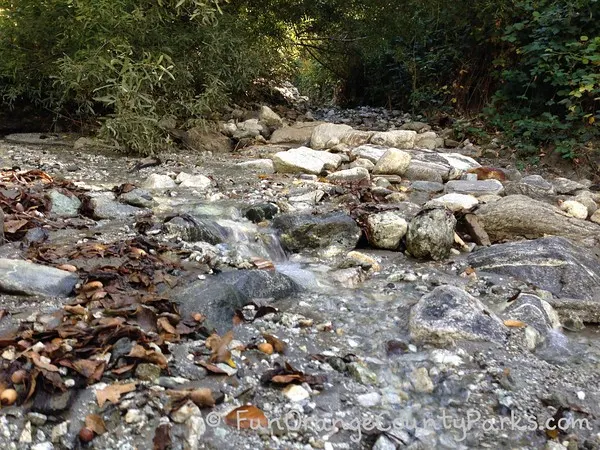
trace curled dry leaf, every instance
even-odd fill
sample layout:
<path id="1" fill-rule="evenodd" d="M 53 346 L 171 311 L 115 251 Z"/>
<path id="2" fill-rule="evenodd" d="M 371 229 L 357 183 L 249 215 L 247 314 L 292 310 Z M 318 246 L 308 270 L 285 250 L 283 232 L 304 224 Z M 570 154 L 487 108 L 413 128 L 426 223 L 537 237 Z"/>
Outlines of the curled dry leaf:
<path id="1" fill-rule="evenodd" d="M 155 350 L 148 350 L 138 344 L 134 346 L 128 355 L 128 357 L 137 358 L 153 363 L 157 365 L 162 369 L 166 369 L 168 365 L 166 357 L 161 353 Z"/>
<path id="2" fill-rule="evenodd" d="M 129 383 L 127 384 L 114 384 L 106 387 L 106 388 L 96 391 L 96 395 L 98 404 L 101 408 L 108 401 L 116 405 L 119 402 L 121 395 L 134 391 L 136 389 L 136 385 L 133 383 Z"/>
<path id="3" fill-rule="evenodd" d="M 212 353 L 210 358 L 210 362 L 215 363 L 226 363 L 233 367 L 235 366 L 231 360 L 231 353 L 228 349 L 228 346 L 233 339 L 233 333 L 234 332 L 230 331 L 221 338 L 216 335 L 212 335 L 207 339 L 206 344 L 207 348 L 211 349 Z"/>
<path id="4" fill-rule="evenodd" d="M 225 417 L 225 421 L 228 425 L 238 429 L 253 429 L 266 428 L 268 425 L 268 420 L 263 411 L 253 405 L 247 405 L 236 408 Z"/>
<path id="5" fill-rule="evenodd" d="M 100 435 L 104 434 L 107 430 L 103 419 L 99 415 L 91 414 L 85 417 L 85 425 L 88 429 L 92 430 L 95 434 Z"/>
<path id="6" fill-rule="evenodd" d="M 274 351 L 281 354 L 285 353 L 287 346 L 285 343 L 276 337 L 272 335 L 267 334 L 263 334 L 264 339 L 272 346 Z"/>
<path id="7" fill-rule="evenodd" d="M 84 292 L 89 292 L 101 289 L 104 287 L 102 282 L 98 281 L 92 281 L 85 284 L 81 287 L 81 291 Z"/>

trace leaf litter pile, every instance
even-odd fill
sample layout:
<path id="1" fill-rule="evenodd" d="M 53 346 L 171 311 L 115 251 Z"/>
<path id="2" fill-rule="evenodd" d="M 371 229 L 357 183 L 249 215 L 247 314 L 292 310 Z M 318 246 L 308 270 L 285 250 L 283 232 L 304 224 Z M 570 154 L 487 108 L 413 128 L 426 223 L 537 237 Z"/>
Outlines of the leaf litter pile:
<path id="1" fill-rule="evenodd" d="M 264 334 L 261 339 L 232 348 L 233 331 L 220 336 L 203 326 L 204 316 L 199 312 L 187 321 L 181 317 L 175 304 L 168 299 L 167 292 L 177 284 L 178 276 L 183 270 L 178 261 L 190 253 L 141 236 L 126 241 L 107 243 L 91 241 L 80 243 L 70 248 L 38 243 L 27 248 L 25 257 L 36 263 L 54 267 L 77 274 L 81 280 L 76 289 L 76 295 L 54 313 L 36 315 L 34 320 L 23 321 L 18 328 L 0 333 L 0 402 L 2 406 L 21 405 L 27 408 L 39 398 L 46 400 L 50 396 L 82 389 L 101 382 L 95 392 L 98 414 L 89 414 L 78 437 L 84 443 L 108 431 L 101 414 L 129 394 L 148 389 L 148 383 L 136 381 L 136 369 L 143 364 L 156 366 L 162 375 L 170 375 L 168 345 L 182 340 L 205 341 L 205 351 L 193 355 L 195 363 L 214 375 L 233 376 L 238 372 L 231 352 L 255 351 L 265 355 L 286 353 L 286 344 L 275 336 Z M 4 213 L 4 231 L 10 241 L 21 241 L 28 231 L 35 228 L 52 229 L 82 227 L 82 219 L 50 220 L 47 191 L 55 188 L 64 195 L 80 197 L 84 191 L 67 181 L 56 181 L 42 171 L 36 170 L 28 172 L 0 171 L 0 205 Z M 167 389 L 166 412 L 172 415 L 191 403 L 200 408 L 210 408 L 223 401 L 223 395 L 208 388 Z M 276 387 L 305 383 L 322 386 L 325 377 L 307 375 L 286 363 L 277 363 L 261 377 L 262 383 Z M 250 427 L 243 423 L 266 424 L 266 416 L 254 405 L 245 405 L 231 411 L 225 418 L 225 423 L 238 429 Z M 170 424 L 162 424 L 155 429 L 154 449 L 169 449 L 171 440 Z M 253 322 L 238 311 L 233 326 Z M 276 311 L 273 307 L 261 307 L 254 318 Z"/>

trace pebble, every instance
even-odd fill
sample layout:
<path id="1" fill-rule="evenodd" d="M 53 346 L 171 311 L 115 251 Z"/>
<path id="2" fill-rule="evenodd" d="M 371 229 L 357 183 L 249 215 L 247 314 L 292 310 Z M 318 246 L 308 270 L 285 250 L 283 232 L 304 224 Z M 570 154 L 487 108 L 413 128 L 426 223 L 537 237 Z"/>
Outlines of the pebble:
<path id="1" fill-rule="evenodd" d="M 424 367 L 419 367 L 414 370 L 410 375 L 410 379 L 413 386 L 414 390 L 420 393 L 429 393 L 433 392 L 434 388 L 433 382 L 429 376 L 427 369 Z"/>
<path id="2" fill-rule="evenodd" d="M 297 403 L 310 398 L 310 394 L 306 389 L 301 386 L 297 385 L 288 385 L 283 391 L 284 395 L 291 401 Z"/>
<path id="3" fill-rule="evenodd" d="M 193 402 L 188 400 L 187 402 L 176 411 L 170 414 L 172 419 L 175 423 L 184 423 L 190 418 L 194 416 L 201 416 L 200 409 Z"/>
<path id="4" fill-rule="evenodd" d="M 51 433 L 51 442 L 56 443 L 60 441 L 60 439 L 68 433 L 68 428 L 69 422 L 65 421 L 53 427 Z"/>
<path id="5" fill-rule="evenodd" d="M 142 422 L 145 418 L 141 411 L 137 409 L 129 409 L 126 414 L 125 417 L 125 422 L 129 424 L 135 423 Z"/>
<path id="6" fill-rule="evenodd" d="M 376 406 L 380 404 L 382 398 L 380 394 L 375 392 L 364 394 L 357 396 L 357 400 L 360 405 L 367 408 Z"/>

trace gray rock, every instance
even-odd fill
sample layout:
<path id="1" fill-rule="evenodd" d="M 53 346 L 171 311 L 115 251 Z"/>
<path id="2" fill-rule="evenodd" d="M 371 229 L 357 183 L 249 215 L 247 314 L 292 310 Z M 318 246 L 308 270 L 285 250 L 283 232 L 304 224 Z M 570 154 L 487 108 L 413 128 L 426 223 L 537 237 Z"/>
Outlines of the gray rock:
<path id="1" fill-rule="evenodd" d="M 148 189 L 171 189 L 176 187 L 176 183 L 172 178 L 167 175 L 163 175 L 155 173 L 153 173 L 142 183 L 141 187 Z"/>
<path id="2" fill-rule="evenodd" d="M 266 174 L 271 174 L 275 172 L 274 164 L 272 160 L 268 159 L 258 159 L 256 160 L 247 161 L 236 164 L 237 166 L 260 172 Z"/>
<path id="3" fill-rule="evenodd" d="M 382 156 L 386 153 L 387 149 L 386 148 L 372 145 L 362 145 L 351 150 L 350 155 L 354 160 L 359 158 L 366 159 L 370 161 L 374 164 L 376 164 Z"/>
<path id="4" fill-rule="evenodd" d="M 191 188 L 203 190 L 207 189 L 212 185 L 212 181 L 207 177 L 203 175 L 193 175 L 182 172 L 177 175 L 176 183 L 179 183 L 179 187 L 184 188 Z"/>
<path id="5" fill-rule="evenodd" d="M 415 140 L 417 136 L 416 132 L 408 130 L 392 130 L 394 131 L 381 132 L 375 133 L 371 139 L 371 143 L 375 145 L 379 145 L 387 147 L 394 147 L 398 149 L 411 149 L 415 147 Z"/>
<path id="6" fill-rule="evenodd" d="M 325 178 L 329 181 L 335 183 L 354 183 L 362 181 L 366 181 L 370 180 L 369 172 L 367 169 L 360 167 L 353 168 L 342 170 L 330 174 Z"/>
<path id="7" fill-rule="evenodd" d="M 477 161 L 470 157 L 459 153 L 439 153 L 439 157 L 446 161 L 453 169 L 460 171 L 466 171 L 470 169 L 479 167 L 481 166 Z"/>
<path id="8" fill-rule="evenodd" d="M 187 215 L 178 216 L 171 219 L 163 224 L 163 230 L 168 234 L 175 235 L 188 242 L 206 242 L 215 245 L 223 242 L 226 234 L 224 229 L 214 222 L 208 219 L 194 217 L 186 214 Z"/>
<path id="9" fill-rule="evenodd" d="M 407 221 L 398 213 L 391 211 L 370 215 L 367 219 L 366 223 L 367 227 L 367 237 L 371 245 L 376 248 L 393 250 L 397 250 L 402 239 L 406 234 L 408 226 Z"/>
<path id="10" fill-rule="evenodd" d="M 323 149 L 331 147 L 333 142 L 337 141 L 336 144 L 340 143 L 345 135 L 350 131 L 352 131 L 352 127 L 347 125 L 339 124 L 325 123 L 314 128 L 311 136 L 310 145 L 312 149 Z"/>
<path id="11" fill-rule="evenodd" d="M 50 210 L 51 214 L 61 217 L 76 217 L 82 204 L 82 202 L 75 195 L 66 195 L 56 190 L 51 190 L 48 194 L 51 204 L 51 208 Z"/>
<path id="12" fill-rule="evenodd" d="M 210 328 L 215 328 L 220 333 L 232 328 L 235 311 L 242 308 L 254 299 L 273 299 L 277 300 L 288 296 L 298 291 L 299 287 L 292 279 L 276 271 L 260 270 L 236 270 L 238 271 L 225 272 L 216 276 L 194 282 L 174 292 L 172 297 L 178 304 L 183 317 L 189 317 L 194 313 L 199 312 L 206 316 L 206 325 Z"/>
<path id="13" fill-rule="evenodd" d="M 161 374 L 161 368 L 155 364 L 145 363 L 141 363 L 136 367 L 135 372 L 135 376 L 141 380 L 145 381 L 149 381 L 153 382 L 159 378 Z"/>
<path id="14" fill-rule="evenodd" d="M 418 133 L 423 133 L 427 132 L 431 130 L 431 126 L 425 123 L 416 121 L 412 121 L 414 122 L 408 122 L 404 124 L 400 127 L 400 130 L 409 130 L 414 131 Z"/>
<path id="15" fill-rule="evenodd" d="M 455 193 L 471 195 L 476 197 L 484 195 L 499 195 L 504 191 L 504 187 L 500 181 L 491 179 L 492 180 L 454 180 L 450 181 L 446 184 L 445 191 L 447 193 Z"/>
<path id="16" fill-rule="evenodd" d="M 118 197 L 120 202 L 136 207 L 145 208 L 149 208 L 153 207 L 156 203 L 154 199 L 150 193 L 144 189 L 136 188 L 128 192 L 122 194 Z"/>
<path id="17" fill-rule="evenodd" d="M 561 237 L 548 237 L 531 241 L 515 242 L 500 244 L 478 250 L 469 255 L 468 260 L 471 267 L 484 271 L 510 276 L 529 283 L 548 291 L 559 297 L 579 299 L 587 299 L 600 298 L 597 293 L 600 286 L 600 260 L 588 251 Z"/>
<path id="18" fill-rule="evenodd" d="M 89 206 L 92 211 L 92 217 L 97 220 L 114 219 L 120 219 L 132 217 L 144 212 L 144 210 L 133 206 L 117 202 L 112 193 L 96 195 L 89 199 Z"/>
<path id="19" fill-rule="evenodd" d="M 448 178 L 449 172 L 449 168 L 445 166 L 438 164 L 424 161 L 416 160 L 413 158 L 410 163 L 403 176 L 406 179 L 414 181 L 427 181 L 439 183 L 443 183 L 444 180 Z"/>
<path id="20" fill-rule="evenodd" d="M 369 160 L 365 158 L 357 158 L 355 161 L 350 164 L 350 168 L 363 168 L 369 170 L 367 171 L 372 171 L 375 166 L 375 164 Z"/>
<path id="21" fill-rule="evenodd" d="M 519 182 L 507 182 L 505 188 L 506 195 L 525 195 L 532 198 L 541 200 L 550 198 L 556 194 L 556 192 L 553 185 L 538 175 L 533 175 L 522 178 Z"/>
<path id="22" fill-rule="evenodd" d="M 454 241 L 454 232 L 456 224 L 456 220 L 453 214 L 445 208 L 424 209 L 409 222 L 406 238 L 407 250 L 414 258 L 425 259 L 441 260 L 448 257 Z"/>
<path id="23" fill-rule="evenodd" d="M 283 119 L 276 113 L 272 109 L 267 106 L 263 105 L 259 111 L 259 115 L 258 118 L 260 122 L 268 127 L 273 130 L 280 128 L 283 124 Z"/>
<path id="24" fill-rule="evenodd" d="M 497 316 L 486 308 L 481 301 L 459 288 L 452 286 L 446 285 L 438 287 L 428 294 L 423 296 L 410 312 L 409 327 L 411 337 L 414 341 L 436 345 L 443 345 L 452 344 L 460 340 L 485 341 L 504 344 L 508 335 L 508 330 Z"/>
<path id="25" fill-rule="evenodd" d="M 410 185 L 410 189 L 414 191 L 419 191 L 429 193 L 436 193 L 444 191 L 444 186 L 442 183 L 427 181 L 413 181 Z"/>
<path id="26" fill-rule="evenodd" d="M 504 311 L 501 315 L 506 319 L 519 320 L 534 328 L 541 336 L 545 336 L 551 330 L 556 329 L 560 329 L 560 320 L 556 312 L 549 303 L 532 294 L 520 294 L 518 298 L 512 302 Z"/>
<path id="27" fill-rule="evenodd" d="M 564 178 L 558 177 L 551 181 L 557 194 L 573 194 L 577 191 L 582 190 L 587 188 L 583 184 Z"/>
<path id="28" fill-rule="evenodd" d="M 433 150 L 433 149 L 437 148 L 438 138 L 435 132 L 425 132 L 416 136 L 415 143 L 415 147 L 420 148 Z"/>
<path id="29" fill-rule="evenodd" d="M 505 240 L 514 240 L 519 238 L 534 239 L 549 235 L 562 236 L 583 243 L 592 247 L 600 243 L 600 227 L 594 223 L 570 217 L 557 207 L 520 195 L 512 195 L 495 202 L 480 206 L 476 213 L 477 217 L 492 241 L 497 242 Z"/>
<path id="30" fill-rule="evenodd" d="M 373 170 L 373 174 L 388 174 L 403 175 L 409 166 L 411 159 L 411 155 L 408 153 L 396 148 L 389 148 L 377 162 Z"/>
<path id="31" fill-rule="evenodd" d="M 314 129 L 321 123 L 317 122 L 297 122 L 290 126 L 285 126 L 274 131 L 270 138 L 270 142 L 273 144 L 286 144 L 284 143 L 305 145 L 309 143 Z"/>
<path id="32" fill-rule="evenodd" d="M 310 215 L 287 214 L 277 216 L 273 222 L 273 227 L 279 231 L 281 243 L 291 252 L 298 252 L 304 250 L 324 249 L 329 247 L 333 247 L 348 251 L 355 249 L 361 234 L 361 230 L 353 219 L 345 213 L 339 212 L 334 212 L 318 216 Z"/>
<path id="33" fill-rule="evenodd" d="M 39 295 L 55 297 L 65 297 L 70 295 L 80 279 L 75 274 L 54 268 L 19 260 L 4 259 L 0 259 L 0 292 L 21 295 Z"/>
<path id="34" fill-rule="evenodd" d="M 284 152 L 278 152 L 273 157 L 273 161 L 276 171 L 282 173 L 306 173 L 319 175 L 324 169 L 333 170 L 337 169 L 342 161 L 341 156 L 323 151 L 318 151 L 305 147 L 293 149 Z"/>
<path id="35" fill-rule="evenodd" d="M 0 207 L 0 246 L 5 244 L 4 224 L 4 214 L 2 209 Z"/>
<path id="36" fill-rule="evenodd" d="M 182 137 L 185 144 L 190 148 L 198 152 L 210 152 L 214 154 L 225 154 L 230 152 L 234 149 L 230 137 L 234 133 L 229 133 L 227 136 L 221 132 L 213 131 L 201 126 L 190 128 Z M 230 124 L 234 126 L 235 128 L 235 124 Z"/>
<path id="37" fill-rule="evenodd" d="M 477 198 L 471 195 L 453 193 L 451 194 L 447 194 L 437 198 L 433 199 L 426 203 L 425 208 L 435 207 L 444 207 L 454 212 L 461 211 L 468 211 L 475 207 L 479 202 Z"/>
<path id="38" fill-rule="evenodd" d="M 263 126 L 258 119 L 250 119 L 243 122 L 237 123 L 237 130 L 234 132 L 232 137 L 237 140 L 248 139 L 254 139 L 264 135 L 269 135 L 268 128 Z"/>

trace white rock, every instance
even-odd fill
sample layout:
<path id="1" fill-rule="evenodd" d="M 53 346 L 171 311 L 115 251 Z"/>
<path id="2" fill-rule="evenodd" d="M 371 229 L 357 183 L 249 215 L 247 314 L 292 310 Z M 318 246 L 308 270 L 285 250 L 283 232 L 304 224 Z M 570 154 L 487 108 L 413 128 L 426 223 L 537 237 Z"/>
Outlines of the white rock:
<path id="1" fill-rule="evenodd" d="M 143 421 L 145 417 L 144 416 L 140 410 L 136 409 L 129 409 L 126 414 L 124 420 L 125 418 L 125 422 L 129 424 L 136 423 Z"/>
<path id="2" fill-rule="evenodd" d="M 19 443 L 24 444 L 31 444 L 33 441 L 31 422 L 27 421 L 20 435 L 19 439 Z"/>
<path id="3" fill-rule="evenodd" d="M 49 442 L 44 442 L 33 445 L 31 448 L 31 450 L 54 450 L 54 448 L 55 448 L 53 444 Z"/>
<path id="4" fill-rule="evenodd" d="M 381 132 L 375 133 L 371 139 L 372 144 L 390 147 L 395 147 L 401 149 L 411 149 L 415 147 L 415 140 L 418 134 L 414 131 L 408 130 L 392 130 L 394 131 Z"/>
<path id="5" fill-rule="evenodd" d="M 360 405 L 367 408 L 376 406 L 381 403 L 381 398 L 382 398 L 380 394 L 376 392 L 375 392 L 364 394 L 357 396 L 357 400 Z"/>
<path id="6" fill-rule="evenodd" d="M 426 208 L 439 206 L 443 206 L 450 210 L 454 212 L 469 210 L 478 204 L 479 204 L 479 200 L 471 195 L 462 194 L 454 193 L 450 193 L 442 196 L 431 200 L 425 204 Z"/>
<path id="7" fill-rule="evenodd" d="M 149 176 L 142 184 L 141 187 L 147 189 L 169 189 L 174 188 L 177 186 L 175 182 L 172 178 L 167 175 L 163 175 L 154 173 Z"/>
<path id="8" fill-rule="evenodd" d="M 267 106 L 262 106 L 259 112 L 259 121 L 263 123 L 269 127 L 273 129 L 281 127 L 283 125 L 283 121 L 281 117 L 270 108 Z"/>
<path id="9" fill-rule="evenodd" d="M 375 164 L 369 160 L 365 158 L 357 158 L 355 161 L 350 164 L 350 168 L 362 167 L 370 171 L 375 167 Z"/>
<path id="10" fill-rule="evenodd" d="M 283 391 L 284 395 L 292 402 L 300 402 L 309 398 L 310 398 L 310 394 L 306 389 L 301 386 L 297 385 L 288 385 Z"/>
<path id="11" fill-rule="evenodd" d="M 293 203 L 307 203 L 311 205 L 315 205 L 322 199 L 325 194 L 325 192 L 321 190 L 314 190 L 316 191 L 309 192 L 298 196 L 290 197 L 288 200 Z"/>
<path id="12" fill-rule="evenodd" d="M 428 131 L 430 132 L 425 132 L 416 136 L 415 141 L 415 147 L 418 148 L 433 150 L 437 147 L 437 140 L 438 138 L 436 132 Z"/>
<path id="13" fill-rule="evenodd" d="M 462 171 L 466 171 L 470 169 L 480 167 L 481 165 L 477 161 L 470 157 L 457 153 L 439 153 L 440 156 L 446 160 L 451 167 L 457 170 Z"/>
<path id="14" fill-rule="evenodd" d="M 340 124 L 325 123 L 315 127 L 312 133 L 310 142 L 313 149 L 322 149 L 327 148 L 328 143 L 335 139 L 339 143 L 340 143 L 345 134 L 352 130 L 351 126 Z"/>
<path id="15" fill-rule="evenodd" d="M 274 165 L 272 160 L 268 159 L 257 159 L 255 160 L 247 161 L 236 164 L 238 166 L 261 172 L 267 174 L 272 174 L 275 170 Z"/>
<path id="16" fill-rule="evenodd" d="M 438 365 L 443 366 L 456 367 L 464 364 L 464 360 L 457 354 L 445 349 L 436 349 L 431 352 L 430 357 L 431 361 Z"/>
<path id="17" fill-rule="evenodd" d="M 177 176 L 176 182 L 180 183 L 178 187 L 187 188 L 192 188 L 204 190 L 210 187 L 212 184 L 211 180 L 207 177 L 203 175 L 193 175 L 182 172 Z"/>
<path id="18" fill-rule="evenodd" d="M 367 225 L 369 240 L 370 244 L 377 248 L 393 250 L 398 249 L 401 240 L 407 232 L 408 224 L 405 219 L 398 214 L 393 212 L 384 212 L 372 215 L 367 218 Z"/>
<path id="19" fill-rule="evenodd" d="M 424 367 L 414 369 L 410 376 L 413 387 L 417 392 L 424 393 L 429 393 L 433 392 L 434 388 L 434 384 L 430 377 L 426 368 Z"/>
<path id="20" fill-rule="evenodd" d="M 406 172 L 411 160 L 411 155 L 408 153 L 396 148 L 389 148 L 376 164 L 373 170 L 373 174 L 389 174 L 402 175 Z"/>
<path id="21" fill-rule="evenodd" d="M 363 158 L 368 160 L 375 164 L 379 161 L 380 158 L 384 155 L 387 150 L 388 149 L 372 145 L 362 145 L 351 150 L 350 155 L 353 159 Z"/>
<path id="22" fill-rule="evenodd" d="M 200 448 L 201 441 L 201 437 L 205 434 L 206 430 L 206 425 L 201 415 L 200 414 L 190 417 L 185 423 L 185 436 L 186 444 L 185 448 L 189 450 L 196 450 Z"/>
<path id="23" fill-rule="evenodd" d="M 299 173 L 320 174 L 324 169 L 333 170 L 337 169 L 343 160 L 340 155 L 331 153 L 324 151 L 318 151 L 305 147 L 301 147 L 283 152 L 276 153 L 273 157 L 273 161 L 277 172 L 284 173 Z"/>
<path id="24" fill-rule="evenodd" d="M 591 221 L 596 223 L 600 224 L 600 209 L 598 209 L 590 218 Z"/>
<path id="25" fill-rule="evenodd" d="M 197 405 L 195 405 L 190 399 L 186 403 L 177 410 L 171 414 L 171 418 L 174 422 L 179 423 L 184 423 L 190 418 L 196 416 L 201 416 L 201 412 Z"/>
<path id="26" fill-rule="evenodd" d="M 572 200 L 568 200 L 563 202 L 559 205 L 561 210 L 564 211 L 571 216 L 576 218 L 585 220 L 588 215 L 588 210 L 586 206 L 576 201 Z"/>
<path id="27" fill-rule="evenodd" d="M 335 172 L 330 174 L 326 177 L 328 181 L 335 182 L 356 182 L 370 179 L 369 171 L 367 169 L 360 167 L 352 168 Z"/>
<path id="28" fill-rule="evenodd" d="M 65 421 L 53 427 L 51 433 L 51 441 L 54 443 L 59 442 L 60 438 L 64 436 L 68 433 L 68 428 L 69 422 Z"/>

